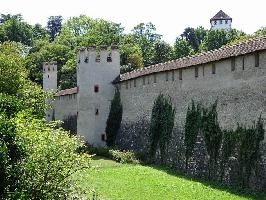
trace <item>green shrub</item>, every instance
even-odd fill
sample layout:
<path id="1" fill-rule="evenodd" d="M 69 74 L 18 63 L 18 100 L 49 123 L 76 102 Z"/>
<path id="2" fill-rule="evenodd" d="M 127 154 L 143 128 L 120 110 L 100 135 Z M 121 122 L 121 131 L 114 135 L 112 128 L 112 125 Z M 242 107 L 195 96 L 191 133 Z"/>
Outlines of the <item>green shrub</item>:
<path id="1" fill-rule="evenodd" d="M 139 160 L 139 156 L 134 152 L 129 150 L 123 150 L 113 149 L 106 147 L 95 147 L 89 144 L 86 144 L 86 145 L 80 148 L 79 151 L 80 152 L 87 153 L 91 155 L 94 155 L 109 158 L 116 161 L 124 164 L 125 163 L 131 163 L 136 164 L 140 162 Z"/>
<path id="2" fill-rule="evenodd" d="M 120 127 L 122 118 L 122 114 L 123 110 L 120 97 L 120 93 L 118 89 L 116 89 L 113 100 L 111 101 L 111 105 L 109 115 L 106 124 L 106 130 L 105 130 L 107 138 L 106 142 L 107 146 L 114 146 L 116 138 L 116 136 Z"/>
<path id="3" fill-rule="evenodd" d="M 20 184 L 17 191 L 31 199 L 62 199 L 69 194 L 73 192 L 73 189 L 77 187 L 71 180 L 71 175 L 84 168 L 88 168 L 90 157 L 88 154 L 78 154 L 75 150 L 84 144 L 75 136 L 71 136 L 66 132 L 61 129 L 55 129 L 56 124 L 47 124 L 41 120 L 35 119 L 24 113 L 19 113 L 15 120 L 17 131 L 17 135 L 21 143 L 23 143 L 25 147 L 26 157 L 20 162 L 18 166 L 20 173 Z"/>
<path id="4" fill-rule="evenodd" d="M 154 159 L 156 152 L 159 146 L 161 163 L 165 163 L 168 149 L 167 149 L 170 138 L 171 138 L 172 132 L 174 125 L 175 110 L 173 107 L 170 97 L 166 97 L 162 94 L 161 94 L 155 99 L 152 111 L 150 127 L 149 133 L 150 137 L 151 144 L 150 147 L 150 153 L 151 159 Z"/>
<path id="5" fill-rule="evenodd" d="M 122 150 L 124 151 L 116 150 L 109 150 L 110 155 L 111 153 L 112 159 L 116 161 L 124 164 L 127 163 L 138 164 L 139 162 L 139 161 L 136 156 L 136 154 L 132 151 L 128 151 Z"/>

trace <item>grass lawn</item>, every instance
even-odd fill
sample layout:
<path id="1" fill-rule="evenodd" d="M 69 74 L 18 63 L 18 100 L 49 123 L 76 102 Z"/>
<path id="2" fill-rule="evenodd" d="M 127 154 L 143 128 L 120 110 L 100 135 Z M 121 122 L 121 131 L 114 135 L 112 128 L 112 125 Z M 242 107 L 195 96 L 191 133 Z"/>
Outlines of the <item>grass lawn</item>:
<path id="1" fill-rule="evenodd" d="M 92 162 L 92 168 L 78 174 L 78 180 L 83 188 L 94 188 L 99 195 L 101 199 L 108 200 L 106 199 L 119 200 L 144 200 L 148 199 L 155 200 L 180 200 L 191 200 L 200 199 L 204 200 L 225 199 L 231 200 L 236 199 L 242 200 L 247 199 L 264 199 L 263 197 L 243 195 L 238 194 L 231 191 L 215 187 L 203 182 L 199 182 L 173 174 L 168 171 L 161 168 L 137 165 L 120 164 L 108 159 L 97 157 L 96 156 Z"/>

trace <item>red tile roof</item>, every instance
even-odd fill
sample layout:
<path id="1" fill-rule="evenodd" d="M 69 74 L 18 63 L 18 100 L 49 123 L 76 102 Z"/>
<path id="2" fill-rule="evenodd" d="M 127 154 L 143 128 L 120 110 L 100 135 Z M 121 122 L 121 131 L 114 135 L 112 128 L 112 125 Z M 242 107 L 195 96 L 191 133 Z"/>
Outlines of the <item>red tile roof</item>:
<path id="1" fill-rule="evenodd" d="M 225 46 L 221 48 L 191 56 L 189 56 L 167 62 L 154 65 L 138 70 L 134 70 L 134 71 L 123 74 L 120 75 L 120 79 L 115 81 L 120 82 L 135 78 L 146 75 L 154 73 L 176 69 L 189 67 L 193 66 L 207 63 L 224 59 L 232 57 L 246 54 L 258 51 L 265 50 L 266 48 L 266 37 L 258 37 L 260 38 L 255 38 L 236 44 L 228 46 Z"/>
<path id="2" fill-rule="evenodd" d="M 76 94 L 78 91 L 77 87 L 72 88 L 58 91 L 55 95 L 56 96 L 63 96 L 72 94 Z"/>

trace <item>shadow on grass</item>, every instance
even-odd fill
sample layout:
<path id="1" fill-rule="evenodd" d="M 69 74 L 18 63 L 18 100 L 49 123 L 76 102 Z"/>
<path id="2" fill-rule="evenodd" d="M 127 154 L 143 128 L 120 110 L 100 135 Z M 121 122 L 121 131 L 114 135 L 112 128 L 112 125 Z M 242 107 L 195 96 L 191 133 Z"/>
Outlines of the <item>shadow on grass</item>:
<path id="1" fill-rule="evenodd" d="M 266 200 L 266 193 L 260 193 L 254 192 L 248 189 L 245 189 L 233 186 L 229 186 L 216 182 L 207 180 L 202 178 L 198 178 L 191 175 L 187 174 L 184 172 L 180 172 L 172 168 L 164 166 L 152 165 L 144 165 L 142 166 L 147 166 L 157 170 L 162 171 L 174 176 L 188 180 L 189 180 L 201 183 L 206 186 L 208 186 L 214 189 L 216 189 L 227 192 L 233 194 L 243 197 L 252 199 L 257 200 Z"/>

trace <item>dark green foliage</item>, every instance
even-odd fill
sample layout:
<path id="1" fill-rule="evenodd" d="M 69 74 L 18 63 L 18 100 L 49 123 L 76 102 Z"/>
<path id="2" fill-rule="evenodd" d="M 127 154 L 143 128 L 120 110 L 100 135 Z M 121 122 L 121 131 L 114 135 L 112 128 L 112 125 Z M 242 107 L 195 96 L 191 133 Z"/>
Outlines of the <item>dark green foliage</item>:
<path id="1" fill-rule="evenodd" d="M 167 43 L 163 41 L 159 41 L 155 43 L 154 48 L 155 51 L 154 56 L 154 60 L 153 62 L 154 64 L 166 62 L 172 59 L 173 57 L 173 51 L 171 46 Z"/>
<path id="2" fill-rule="evenodd" d="M 111 101 L 111 105 L 109 115 L 106 124 L 106 130 L 105 130 L 107 138 L 106 143 L 109 147 L 114 145 L 115 143 L 116 136 L 119 130 L 121 123 L 123 110 L 120 97 L 120 93 L 118 89 L 116 89 L 113 100 Z"/>
<path id="3" fill-rule="evenodd" d="M 62 20 L 63 20 L 62 16 L 50 16 L 48 19 L 47 25 L 47 29 L 49 36 L 49 40 L 52 41 L 54 40 L 56 36 L 60 33 L 62 25 Z"/>
<path id="4" fill-rule="evenodd" d="M 235 149 L 238 137 L 238 133 L 237 135 L 233 130 L 224 130 L 223 133 L 222 146 L 221 153 L 220 170 L 220 178 L 222 182 L 222 180 L 224 175 L 225 169 L 228 163 L 230 156 L 232 156 L 234 152 L 234 148 Z"/>
<path id="5" fill-rule="evenodd" d="M 244 187 L 248 186 L 249 184 L 250 177 L 252 172 L 256 167 L 256 166 L 260 160 L 260 143 L 263 141 L 264 137 L 265 130 L 263 128 L 263 124 L 262 120 L 260 116 L 257 122 L 254 126 L 248 128 L 244 127 L 238 127 L 236 131 L 239 135 L 240 139 L 239 160 L 239 175 L 240 185 Z"/>
<path id="6" fill-rule="evenodd" d="M 5 115 L 9 118 L 13 117 L 15 114 L 21 110 L 22 110 L 22 104 L 21 100 L 20 100 L 16 97 L 15 96 L 11 96 L 3 94 L 0 93 L 0 113 L 5 113 Z"/>
<path id="7" fill-rule="evenodd" d="M 175 110 L 173 107 L 170 97 L 166 97 L 162 94 L 161 94 L 155 99 L 152 111 L 150 127 L 149 133 L 150 137 L 150 151 L 151 159 L 153 159 L 155 155 L 158 148 L 159 146 L 160 154 L 160 158 L 162 163 L 165 163 L 165 159 L 167 154 L 167 147 L 172 134 L 172 132 L 174 125 Z"/>
<path id="8" fill-rule="evenodd" d="M 21 21 L 22 20 L 15 17 L 12 17 L 8 19 L 3 19 L 4 23 L 0 24 L 0 42 L 9 41 L 21 42 L 21 43 L 29 46 L 32 45 L 32 41 L 33 37 L 32 28 L 28 23 Z"/>
<path id="9" fill-rule="evenodd" d="M 12 122 L 10 118 L 7 118 L 4 112 L 0 111 L 0 158 L 1 156 L 0 163 L 0 198 L 4 197 L 5 196 L 7 191 L 10 192 L 14 192 L 15 189 L 18 183 L 19 175 L 19 174 L 16 168 L 17 163 L 21 160 L 24 154 L 24 151 L 22 145 L 17 139 L 15 126 Z"/>
<path id="10" fill-rule="evenodd" d="M 214 173 L 216 166 L 217 168 L 217 162 L 219 157 L 219 152 L 222 140 L 222 131 L 220 127 L 218 122 L 217 105 L 217 101 L 209 108 L 203 108 L 202 121 L 202 130 L 206 147 L 209 157 L 209 178 L 211 177 L 212 173 Z"/>
<path id="11" fill-rule="evenodd" d="M 184 141 L 186 149 L 185 151 L 186 165 L 186 170 L 188 166 L 188 161 L 189 159 L 192 155 L 196 140 L 201 128 L 201 114 L 202 110 L 200 104 L 195 105 L 194 101 L 192 99 L 192 103 L 191 107 L 188 107 L 185 124 L 185 136 Z"/>
<path id="12" fill-rule="evenodd" d="M 188 27 L 187 27 L 181 35 L 182 39 L 185 39 L 191 46 L 194 50 L 195 51 L 197 52 L 199 48 L 200 42 L 198 39 L 194 28 Z"/>
<path id="13" fill-rule="evenodd" d="M 187 56 L 193 54 L 193 50 L 192 48 L 187 41 L 181 38 L 177 37 L 174 45 L 174 58 L 176 59 Z"/>

